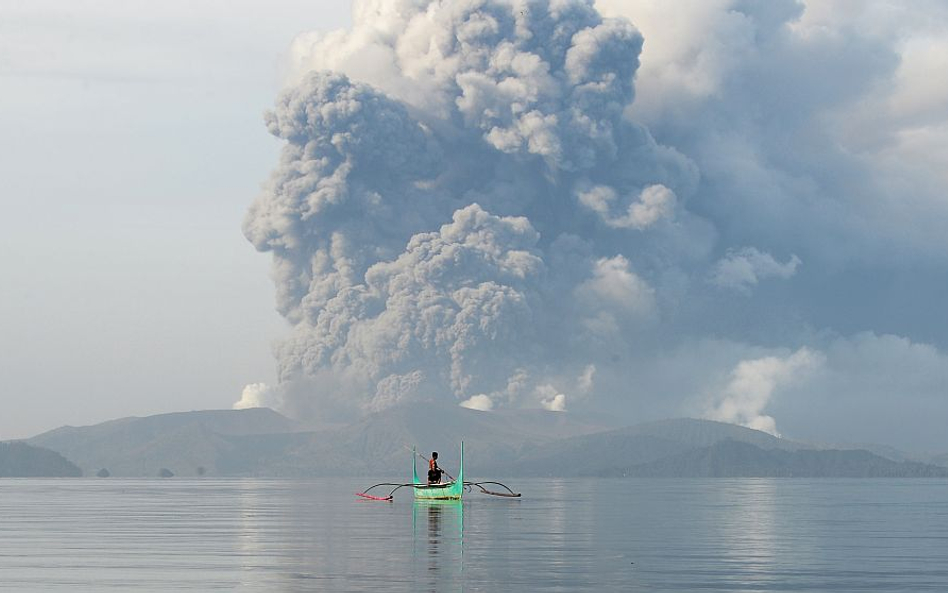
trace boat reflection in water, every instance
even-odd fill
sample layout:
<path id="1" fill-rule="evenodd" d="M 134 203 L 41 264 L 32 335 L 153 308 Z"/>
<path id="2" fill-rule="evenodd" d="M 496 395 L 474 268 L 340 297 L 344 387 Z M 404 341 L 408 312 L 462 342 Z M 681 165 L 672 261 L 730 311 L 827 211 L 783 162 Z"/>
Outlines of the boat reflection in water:
<path id="1" fill-rule="evenodd" d="M 416 582 L 431 591 L 462 591 L 463 565 L 463 504 L 461 500 L 435 500 L 415 499 L 412 510 L 414 575 Z"/>

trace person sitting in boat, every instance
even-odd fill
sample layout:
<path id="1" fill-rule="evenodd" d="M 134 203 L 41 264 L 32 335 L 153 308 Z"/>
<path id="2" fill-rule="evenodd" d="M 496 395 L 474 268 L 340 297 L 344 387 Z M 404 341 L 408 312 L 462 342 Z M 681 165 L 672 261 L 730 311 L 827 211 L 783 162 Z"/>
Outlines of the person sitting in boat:
<path id="1" fill-rule="evenodd" d="M 432 456 L 429 460 L 429 467 L 427 479 L 429 485 L 440 483 L 443 471 L 437 464 L 438 452 L 432 452 Z"/>

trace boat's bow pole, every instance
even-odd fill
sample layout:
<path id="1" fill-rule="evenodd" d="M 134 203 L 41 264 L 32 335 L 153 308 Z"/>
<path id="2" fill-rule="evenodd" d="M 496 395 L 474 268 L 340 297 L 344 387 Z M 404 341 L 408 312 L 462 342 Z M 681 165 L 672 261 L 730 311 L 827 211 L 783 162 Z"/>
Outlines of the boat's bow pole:
<path id="1" fill-rule="evenodd" d="M 430 460 L 422 454 L 417 452 L 414 447 L 410 447 L 406 444 L 402 444 L 405 448 L 411 450 L 413 456 L 413 466 L 414 464 L 414 457 L 422 458 L 427 464 Z M 456 480 L 452 475 L 442 468 L 440 468 L 443 473 L 452 481 Z"/>

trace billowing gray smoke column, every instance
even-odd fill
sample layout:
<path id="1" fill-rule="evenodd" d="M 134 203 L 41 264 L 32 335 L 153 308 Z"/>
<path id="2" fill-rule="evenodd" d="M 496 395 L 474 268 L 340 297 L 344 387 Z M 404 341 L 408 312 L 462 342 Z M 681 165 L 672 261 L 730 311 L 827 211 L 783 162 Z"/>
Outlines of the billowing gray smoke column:
<path id="1" fill-rule="evenodd" d="M 364 2 L 357 7 L 354 30 L 315 41 L 312 50 L 317 62 L 376 60 L 375 85 L 355 82 L 340 71 L 313 70 L 283 94 L 267 117 L 269 131 L 286 142 L 278 168 L 245 219 L 244 233 L 258 250 L 271 252 L 280 313 L 294 326 L 293 334 L 278 347 L 281 406 L 297 413 L 366 412 L 420 399 L 447 401 L 482 409 L 510 406 L 559 410 L 594 395 L 602 365 L 632 349 L 661 313 L 643 244 L 666 244 L 665 256 L 682 257 L 682 228 L 691 225 L 682 207 L 697 182 L 694 165 L 675 151 L 657 144 L 646 130 L 622 117 L 633 98 L 633 82 L 643 38 L 627 20 L 604 19 L 586 2 L 485 0 L 449 2 Z"/>

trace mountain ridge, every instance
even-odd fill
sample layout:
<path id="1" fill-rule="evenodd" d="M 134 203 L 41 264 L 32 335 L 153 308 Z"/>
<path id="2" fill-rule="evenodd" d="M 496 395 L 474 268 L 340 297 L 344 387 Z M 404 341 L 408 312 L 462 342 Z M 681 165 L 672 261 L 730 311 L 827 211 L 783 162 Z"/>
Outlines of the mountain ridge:
<path id="1" fill-rule="evenodd" d="M 209 410 L 124 418 L 85 427 L 59 427 L 26 441 L 58 452 L 91 476 L 104 469 L 114 476 L 154 476 L 164 467 L 179 476 L 249 476 L 272 477 L 351 476 L 405 477 L 410 473 L 411 447 L 416 446 L 420 456 L 439 449 L 443 465 L 450 471 L 457 463 L 457 443 L 465 441 L 465 470 L 468 475 L 569 477 L 636 476 L 726 476 L 751 474 L 765 476 L 799 475 L 924 476 L 942 476 L 935 466 L 900 457 L 893 460 L 869 451 L 854 453 L 792 441 L 741 426 L 706 420 L 683 418 L 654 421 L 621 428 L 609 428 L 597 422 L 567 414 L 537 410 L 485 412 L 447 405 L 416 404 L 397 407 L 362 418 L 351 425 L 310 429 L 269 409 Z"/>

